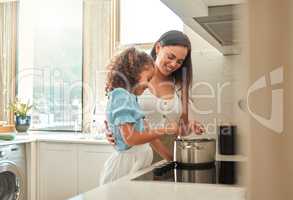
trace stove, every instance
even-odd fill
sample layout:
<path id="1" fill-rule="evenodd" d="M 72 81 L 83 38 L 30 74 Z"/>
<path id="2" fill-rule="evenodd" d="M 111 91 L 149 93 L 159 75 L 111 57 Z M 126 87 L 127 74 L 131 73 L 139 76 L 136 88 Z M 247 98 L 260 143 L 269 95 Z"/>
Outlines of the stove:
<path id="1" fill-rule="evenodd" d="M 167 162 L 161 165 L 157 166 L 152 170 L 136 178 L 131 179 L 137 181 L 154 181 L 175 182 L 196 183 L 219 184 L 227 184 L 232 185 L 236 183 L 236 176 L 235 178 L 236 170 L 236 162 L 232 161 L 217 161 L 213 162 L 197 164 L 187 164 L 175 162 Z"/>

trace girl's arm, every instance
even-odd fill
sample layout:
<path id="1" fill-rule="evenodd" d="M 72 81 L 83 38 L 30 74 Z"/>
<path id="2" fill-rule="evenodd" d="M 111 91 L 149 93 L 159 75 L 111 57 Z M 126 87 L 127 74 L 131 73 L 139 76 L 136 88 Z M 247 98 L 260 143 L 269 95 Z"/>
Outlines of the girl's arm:
<path id="1" fill-rule="evenodd" d="M 173 161 L 173 156 L 170 152 L 168 148 L 162 143 L 160 139 L 157 139 L 155 140 L 150 143 L 154 150 L 163 158 L 168 161 Z"/>
<path id="2" fill-rule="evenodd" d="M 126 144 L 130 146 L 143 144 L 148 143 L 156 139 L 157 139 L 163 135 L 168 134 L 177 134 L 178 132 L 178 127 L 175 123 L 170 126 L 167 127 L 169 128 L 160 128 L 148 130 L 141 132 L 135 130 L 133 124 L 129 123 L 125 123 L 127 124 L 120 125 L 120 130 L 122 134 L 124 140 Z"/>
<path id="3" fill-rule="evenodd" d="M 150 144 L 155 151 L 164 159 L 168 161 L 172 161 L 173 159 L 173 157 L 168 148 L 164 145 L 160 139 L 158 139 L 151 141 Z M 145 119 L 144 121 L 144 126 L 145 130 L 150 130 L 149 125 Z"/>

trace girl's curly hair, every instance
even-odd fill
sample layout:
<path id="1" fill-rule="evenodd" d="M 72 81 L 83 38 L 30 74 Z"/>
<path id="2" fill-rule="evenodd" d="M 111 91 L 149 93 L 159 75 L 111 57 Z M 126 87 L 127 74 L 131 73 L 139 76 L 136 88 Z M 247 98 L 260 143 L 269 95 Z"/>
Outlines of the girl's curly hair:
<path id="1" fill-rule="evenodd" d="M 123 88 L 129 91 L 138 83 L 140 73 L 144 70 L 146 66 L 153 66 L 153 61 L 152 57 L 147 54 L 147 53 L 140 51 L 133 47 L 129 48 L 128 48 L 113 58 L 108 66 L 108 70 L 105 90 L 106 94 L 116 88 Z"/>

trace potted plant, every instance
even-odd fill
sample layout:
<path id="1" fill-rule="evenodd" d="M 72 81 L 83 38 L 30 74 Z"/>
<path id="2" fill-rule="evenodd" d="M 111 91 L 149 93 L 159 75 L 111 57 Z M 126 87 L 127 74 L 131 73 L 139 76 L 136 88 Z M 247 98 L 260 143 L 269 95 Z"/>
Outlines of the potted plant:
<path id="1" fill-rule="evenodd" d="M 15 128 L 17 131 L 18 132 L 26 132 L 28 129 L 31 123 L 31 117 L 28 113 L 33 107 L 34 106 L 29 103 L 30 102 L 24 103 L 19 100 L 17 98 L 16 101 L 10 104 L 10 110 L 14 113 L 15 117 Z"/>

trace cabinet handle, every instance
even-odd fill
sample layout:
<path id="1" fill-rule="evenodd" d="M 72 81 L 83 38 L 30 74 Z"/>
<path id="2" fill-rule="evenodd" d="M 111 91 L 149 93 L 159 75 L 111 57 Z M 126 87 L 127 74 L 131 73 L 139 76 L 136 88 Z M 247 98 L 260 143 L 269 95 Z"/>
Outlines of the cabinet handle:
<path id="1" fill-rule="evenodd" d="M 11 151 L 17 151 L 18 149 L 16 146 L 15 148 L 11 148 Z"/>

